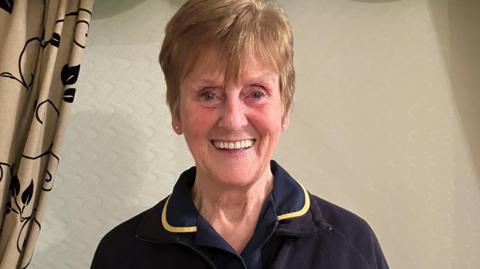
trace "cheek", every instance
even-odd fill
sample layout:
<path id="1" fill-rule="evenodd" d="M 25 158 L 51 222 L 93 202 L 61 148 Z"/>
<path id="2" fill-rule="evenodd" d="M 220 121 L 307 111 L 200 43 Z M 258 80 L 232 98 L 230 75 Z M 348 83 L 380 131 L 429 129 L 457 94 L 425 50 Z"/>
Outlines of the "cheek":
<path id="1" fill-rule="evenodd" d="M 271 133 L 272 134 L 281 131 L 282 125 L 281 116 L 281 111 L 275 107 L 271 105 L 265 105 L 267 106 L 260 107 L 256 109 L 250 114 L 251 121 L 253 125 L 255 125 L 259 132 L 263 134 L 267 134 Z"/>
<path id="2" fill-rule="evenodd" d="M 256 113 L 255 116 L 252 116 L 251 121 L 252 124 L 260 136 L 261 138 L 261 142 L 260 147 L 262 151 L 272 151 L 275 147 L 277 143 L 282 129 L 281 122 L 281 117 L 275 113 L 270 113 L 264 112 L 262 113 Z"/>
<path id="3" fill-rule="evenodd" d="M 215 122 L 215 116 L 211 109 L 193 105 L 189 106 L 185 106 L 187 107 L 182 110 L 183 113 L 181 114 L 182 118 L 183 127 L 186 135 L 193 136 L 199 136 L 209 132 Z"/>

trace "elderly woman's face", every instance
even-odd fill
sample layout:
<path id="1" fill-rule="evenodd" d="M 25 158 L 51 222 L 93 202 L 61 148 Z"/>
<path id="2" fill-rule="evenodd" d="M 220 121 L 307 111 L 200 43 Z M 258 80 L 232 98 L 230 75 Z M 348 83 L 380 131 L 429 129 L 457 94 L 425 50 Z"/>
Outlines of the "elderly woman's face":
<path id="1" fill-rule="evenodd" d="M 179 108 L 179 117 L 174 117 L 173 124 L 178 126 L 177 133 L 183 133 L 190 150 L 196 162 L 197 172 L 202 178 L 206 178 L 214 183 L 239 186 L 245 186 L 255 182 L 255 180 L 269 172 L 269 162 L 282 130 L 286 129 L 288 122 L 288 116 L 283 120 L 283 108 L 280 94 L 278 74 L 261 64 L 251 56 L 237 81 L 224 81 L 224 71 L 214 50 L 206 51 L 191 72 L 181 83 L 181 88 Z"/>

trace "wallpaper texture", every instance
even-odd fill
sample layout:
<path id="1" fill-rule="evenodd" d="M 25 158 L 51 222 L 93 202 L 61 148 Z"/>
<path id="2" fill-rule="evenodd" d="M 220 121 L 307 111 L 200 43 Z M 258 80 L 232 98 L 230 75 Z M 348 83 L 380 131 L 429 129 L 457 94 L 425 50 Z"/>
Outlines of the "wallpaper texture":
<path id="1" fill-rule="evenodd" d="M 279 1 L 290 17 L 295 35 L 297 86 L 289 130 L 282 137 L 275 156 L 276 160 L 313 193 L 353 211 L 367 220 L 375 230 L 391 268 L 479 268 L 480 222 L 480 194 L 479 129 L 476 120 L 480 113 L 476 106 L 480 97 L 476 87 L 480 82 L 470 70 L 478 70 L 480 59 L 474 48 L 480 46 L 479 39 L 472 30 L 480 7 L 476 4 L 458 6 L 444 0 L 363 1 L 285 1 Z M 164 25 L 181 1 L 139 1 L 98 1 L 95 8 L 85 60 L 68 126 L 54 190 L 51 194 L 43 228 L 32 263 L 32 268 L 88 268 L 99 239 L 115 225 L 147 209 L 169 193 L 180 172 L 193 165 L 184 141 L 171 130 L 169 112 L 164 100 L 165 84 L 157 61 Z"/>

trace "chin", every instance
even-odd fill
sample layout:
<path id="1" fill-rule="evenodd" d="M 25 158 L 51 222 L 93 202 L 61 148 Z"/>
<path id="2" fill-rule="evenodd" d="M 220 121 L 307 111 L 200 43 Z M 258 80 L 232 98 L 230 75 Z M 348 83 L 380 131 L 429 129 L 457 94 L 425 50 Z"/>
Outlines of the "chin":
<path id="1" fill-rule="evenodd" d="M 251 185 L 256 182 L 259 178 L 259 174 L 252 171 L 253 170 L 242 168 L 237 169 L 228 169 L 219 171 L 216 173 L 214 173 L 217 179 L 222 185 L 226 185 L 232 187 L 246 187 Z"/>

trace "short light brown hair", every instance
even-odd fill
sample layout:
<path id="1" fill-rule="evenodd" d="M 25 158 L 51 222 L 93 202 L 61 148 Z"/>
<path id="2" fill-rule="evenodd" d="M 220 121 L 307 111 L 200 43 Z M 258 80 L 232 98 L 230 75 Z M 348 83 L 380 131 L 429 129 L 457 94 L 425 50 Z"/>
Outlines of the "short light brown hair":
<path id="1" fill-rule="evenodd" d="M 159 61 L 165 77 L 167 88 L 166 99 L 172 115 L 178 115 L 180 88 L 181 81 L 189 74 L 203 50 L 212 46 L 217 49 L 225 65 L 225 78 L 233 76 L 237 78 L 245 64 L 248 57 L 252 55 L 257 58 L 261 63 L 266 64 L 279 74 L 281 96 L 284 107 L 284 115 L 288 112 L 293 99 L 295 75 L 293 60 L 293 35 L 287 17 L 284 12 L 270 1 L 260 0 L 189 0 L 181 7 L 168 23 L 165 30 L 165 35 L 160 54 Z"/>

